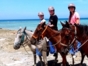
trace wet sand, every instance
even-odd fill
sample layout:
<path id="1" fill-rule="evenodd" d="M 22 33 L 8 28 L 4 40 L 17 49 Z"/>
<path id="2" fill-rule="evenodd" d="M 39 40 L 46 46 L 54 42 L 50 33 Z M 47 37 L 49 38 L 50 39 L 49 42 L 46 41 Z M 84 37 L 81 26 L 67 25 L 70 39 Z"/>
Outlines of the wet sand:
<path id="1" fill-rule="evenodd" d="M 32 52 L 31 52 L 29 47 L 26 47 L 26 48 L 29 53 L 29 56 L 25 51 L 23 47 L 22 47 L 18 50 L 14 50 L 13 47 L 14 40 L 16 35 L 16 31 L 3 29 L 0 29 L 0 66 L 32 66 L 33 64 L 33 57 Z M 75 58 L 75 66 L 80 66 L 78 64 L 80 63 L 81 57 L 80 53 L 79 51 L 76 55 L 78 56 Z M 53 61 L 52 60 L 54 59 L 53 54 L 52 56 L 51 54 L 47 57 L 49 62 L 48 61 L 49 65 L 50 66 L 51 66 Z M 72 58 L 70 54 L 67 55 L 67 59 L 70 65 L 71 63 L 72 65 Z M 86 56 L 83 63 L 83 66 L 88 66 L 88 59 Z M 58 64 L 56 66 L 58 65 L 59 66 L 62 61 L 62 59 L 60 55 L 58 55 Z M 40 66 L 39 59 L 38 57 L 37 60 L 37 66 Z"/>

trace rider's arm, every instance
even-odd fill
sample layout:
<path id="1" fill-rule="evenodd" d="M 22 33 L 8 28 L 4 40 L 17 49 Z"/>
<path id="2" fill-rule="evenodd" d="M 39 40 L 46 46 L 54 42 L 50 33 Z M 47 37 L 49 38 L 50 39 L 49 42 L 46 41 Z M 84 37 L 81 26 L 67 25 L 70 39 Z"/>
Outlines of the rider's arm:
<path id="1" fill-rule="evenodd" d="M 78 18 L 76 18 L 76 24 L 80 24 L 80 19 Z"/>
<path id="2" fill-rule="evenodd" d="M 76 22 L 74 23 L 79 24 L 80 24 L 80 17 L 78 13 L 76 11 L 75 16 L 76 16 L 75 19 L 76 17 Z"/>

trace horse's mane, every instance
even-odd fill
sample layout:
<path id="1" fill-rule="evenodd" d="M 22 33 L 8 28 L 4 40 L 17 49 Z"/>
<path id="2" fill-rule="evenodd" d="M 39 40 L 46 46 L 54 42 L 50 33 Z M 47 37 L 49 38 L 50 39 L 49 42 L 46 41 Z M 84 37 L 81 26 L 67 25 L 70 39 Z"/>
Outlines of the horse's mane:
<path id="1" fill-rule="evenodd" d="M 80 24 L 79 25 L 75 24 L 78 28 L 79 29 L 81 34 L 83 35 L 87 34 L 85 35 L 88 35 L 88 25 L 84 25 Z M 69 22 L 66 21 L 65 23 L 67 24 L 63 27 L 71 28 L 70 27 Z"/>
<path id="2" fill-rule="evenodd" d="M 84 25 L 80 24 L 81 25 L 76 25 L 81 32 L 79 33 L 82 33 L 84 36 L 84 34 L 88 35 L 88 25 Z"/>
<path id="3" fill-rule="evenodd" d="M 61 30 L 55 30 L 51 28 L 47 25 L 49 29 L 50 30 L 51 30 L 56 33 L 60 33 Z"/>
<path id="4" fill-rule="evenodd" d="M 27 30 L 25 31 L 29 34 L 33 34 L 33 31 L 31 30 Z M 17 33 L 22 30 L 23 29 L 18 29 Z"/>

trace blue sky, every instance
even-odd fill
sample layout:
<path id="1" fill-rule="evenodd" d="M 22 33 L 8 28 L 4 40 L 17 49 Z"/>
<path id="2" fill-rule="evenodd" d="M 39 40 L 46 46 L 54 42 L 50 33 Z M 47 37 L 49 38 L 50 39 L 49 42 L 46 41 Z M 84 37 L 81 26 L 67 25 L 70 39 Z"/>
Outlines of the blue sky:
<path id="1" fill-rule="evenodd" d="M 58 16 L 58 18 L 68 18 L 69 13 L 68 8 L 67 8 L 69 3 L 74 3 L 75 4 L 77 8 L 76 11 L 79 12 L 80 16 L 83 17 L 88 17 L 88 0 L 0 0 L 0 19 L 29 19 L 38 18 L 37 14 L 39 14 L 37 13 L 41 11 L 44 12 L 45 16 L 45 18 L 49 18 L 48 8 L 49 6 L 53 6 L 55 9 L 56 13 Z"/>

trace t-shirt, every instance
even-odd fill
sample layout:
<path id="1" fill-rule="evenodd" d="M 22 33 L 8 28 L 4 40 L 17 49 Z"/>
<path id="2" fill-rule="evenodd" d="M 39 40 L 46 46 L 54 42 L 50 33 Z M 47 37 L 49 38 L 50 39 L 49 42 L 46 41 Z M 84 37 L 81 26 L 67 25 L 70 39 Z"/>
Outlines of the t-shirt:
<path id="1" fill-rule="evenodd" d="M 80 17 L 78 13 L 79 12 L 75 12 L 71 19 L 71 20 L 70 22 L 73 26 L 78 18 L 80 19 Z"/>
<path id="2" fill-rule="evenodd" d="M 40 24 L 46 22 L 46 20 L 44 19 L 40 21 Z"/>
<path id="3" fill-rule="evenodd" d="M 51 28 L 57 30 L 58 30 L 57 24 L 58 22 L 58 17 L 55 15 L 51 16 L 50 15 L 49 22 L 54 25 L 55 26 Z"/>

